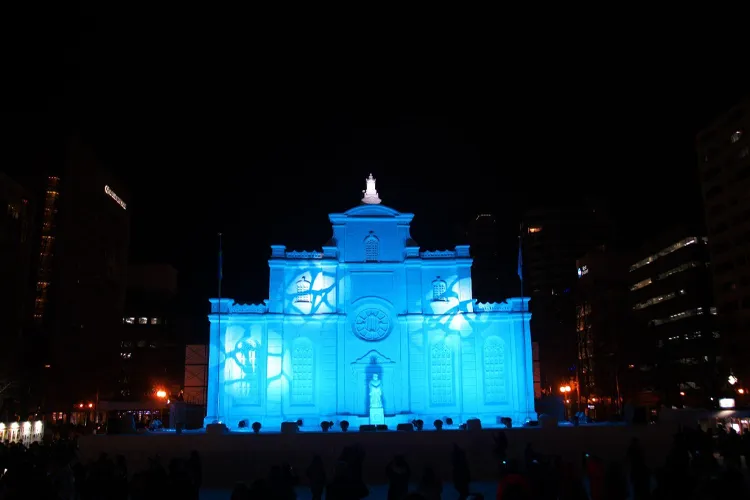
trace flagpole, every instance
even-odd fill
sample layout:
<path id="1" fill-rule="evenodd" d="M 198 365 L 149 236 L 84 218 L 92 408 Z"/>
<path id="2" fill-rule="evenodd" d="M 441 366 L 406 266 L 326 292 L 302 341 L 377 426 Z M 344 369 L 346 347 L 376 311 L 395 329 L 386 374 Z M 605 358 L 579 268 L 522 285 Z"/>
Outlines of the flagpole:
<path id="1" fill-rule="evenodd" d="M 518 238 L 519 242 L 518 257 L 518 267 L 517 271 L 520 282 L 521 306 L 522 304 L 521 315 L 522 337 L 525 343 L 526 336 L 525 327 L 525 312 L 528 302 L 525 301 L 524 290 L 523 267 L 522 245 L 523 239 L 523 220 L 519 226 L 519 234 Z M 533 386 L 534 382 L 533 377 L 533 354 L 532 357 L 532 395 L 527 394 L 527 399 L 531 396 L 531 401 L 534 401 L 534 397 Z M 533 348 L 530 337 L 528 347 L 533 353 Z M 525 362 L 528 363 L 528 353 L 524 358 Z"/>
<path id="2" fill-rule="evenodd" d="M 218 234 L 219 243 L 218 264 L 218 336 L 216 345 L 217 351 L 217 377 L 216 398 L 216 416 L 217 423 L 219 422 L 220 412 L 220 388 L 219 388 L 221 377 L 221 358 L 219 350 L 221 345 L 221 336 L 222 292 L 223 266 L 222 243 L 222 234 L 220 231 Z"/>
<path id="3" fill-rule="evenodd" d="M 519 243 L 518 268 L 518 277 L 519 275 L 521 289 L 520 289 L 522 299 L 524 296 L 524 291 L 523 268 L 522 245 L 523 237 L 522 239 L 523 229 L 523 223 L 521 223 L 519 229 L 519 237 L 518 235 Z M 522 312 L 523 314 L 523 307 Z"/>

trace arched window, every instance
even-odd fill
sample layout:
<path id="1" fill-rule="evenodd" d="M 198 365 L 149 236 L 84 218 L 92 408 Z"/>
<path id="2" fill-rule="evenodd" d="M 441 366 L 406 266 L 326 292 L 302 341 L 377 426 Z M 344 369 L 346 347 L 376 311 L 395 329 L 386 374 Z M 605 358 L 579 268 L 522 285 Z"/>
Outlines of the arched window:
<path id="1" fill-rule="evenodd" d="M 312 298 L 310 291 L 310 283 L 304 275 L 300 280 L 297 281 L 296 288 L 296 292 L 297 294 L 294 300 L 295 303 L 310 303 Z"/>
<path id="2" fill-rule="evenodd" d="M 292 351 L 291 403 L 297 405 L 309 405 L 314 403 L 314 350 L 312 341 L 301 336 L 294 341 Z"/>
<path id="3" fill-rule="evenodd" d="M 447 301 L 447 298 L 445 296 L 447 288 L 446 282 L 438 276 L 432 283 L 432 287 L 433 301 Z"/>
<path id="4" fill-rule="evenodd" d="M 446 345 L 444 341 L 440 341 L 432 346 L 430 354 L 430 398 L 432 406 L 449 405 L 455 404 L 454 403 L 453 351 Z"/>
<path id="5" fill-rule="evenodd" d="M 374 262 L 379 260 L 379 240 L 374 235 L 370 234 L 365 240 L 365 261 Z"/>
<path id="6" fill-rule="evenodd" d="M 507 402 L 504 344 L 499 336 L 490 336 L 485 341 L 483 349 L 484 394 L 485 404 L 498 404 Z"/>

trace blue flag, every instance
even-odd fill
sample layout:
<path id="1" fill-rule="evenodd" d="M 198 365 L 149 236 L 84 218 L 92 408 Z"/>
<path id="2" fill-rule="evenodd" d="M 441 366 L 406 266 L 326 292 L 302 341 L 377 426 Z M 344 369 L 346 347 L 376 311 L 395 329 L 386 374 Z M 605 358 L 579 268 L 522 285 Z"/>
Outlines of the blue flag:
<path id="1" fill-rule="evenodd" d="M 223 279 L 223 254 L 221 250 L 220 249 L 218 256 L 218 279 L 221 280 Z"/>
<path id="2" fill-rule="evenodd" d="M 523 267 L 522 248 L 521 244 L 522 240 L 520 236 L 519 237 L 518 262 L 517 267 L 517 273 L 520 280 L 523 281 Z"/>

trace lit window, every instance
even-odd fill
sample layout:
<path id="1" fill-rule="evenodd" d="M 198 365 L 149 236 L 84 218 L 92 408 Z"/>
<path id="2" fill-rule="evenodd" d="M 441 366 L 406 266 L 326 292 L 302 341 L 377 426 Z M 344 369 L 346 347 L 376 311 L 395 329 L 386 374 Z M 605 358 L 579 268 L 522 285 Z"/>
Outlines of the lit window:
<path id="1" fill-rule="evenodd" d="M 696 237 L 689 237 L 675 243 L 657 253 L 658 254 L 651 255 L 642 260 L 637 262 L 630 267 L 630 272 L 640 268 L 653 262 L 659 258 L 692 244 L 698 243 L 699 239 Z"/>
<path id="2" fill-rule="evenodd" d="M 445 281 L 441 279 L 438 275 L 436 279 L 432 283 L 433 301 L 447 301 L 447 298 L 445 296 L 447 288 Z"/>
<path id="3" fill-rule="evenodd" d="M 686 293 L 684 289 L 681 289 L 676 292 L 672 292 L 654 297 L 651 298 L 643 302 L 636 304 L 632 309 L 636 310 L 642 309 L 674 298 L 680 295 L 685 295 Z"/>
<path id="4" fill-rule="evenodd" d="M 652 282 L 651 278 L 647 278 L 647 279 L 641 281 L 631 286 L 630 290 L 633 291 L 637 290 L 646 286 L 650 285 Z"/>
<path id="5" fill-rule="evenodd" d="M 152 325 L 156 325 L 161 324 L 161 320 L 158 318 L 151 318 L 150 320 L 150 324 Z"/>
<path id="6" fill-rule="evenodd" d="M 365 261 L 378 261 L 379 255 L 379 240 L 372 234 L 366 238 L 365 243 Z"/>
<path id="7" fill-rule="evenodd" d="M 742 136 L 742 131 L 738 130 L 731 135 L 731 143 L 735 143 L 735 142 L 739 141 Z"/>
<path id="8" fill-rule="evenodd" d="M 537 233 L 541 232 L 542 228 L 543 227 L 529 227 L 528 229 L 528 233 L 530 234 Z"/>
<path id="9" fill-rule="evenodd" d="M 135 322 L 135 318 L 133 317 L 127 317 L 129 318 L 124 318 L 124 323 L 127 324 L 134 324 Z"/>
<path id="10" fill-rule="evenodd" d="M 703 315 L 704 313 L 702 306 L 697 308 L 693 309 L 674 314 L 664 318 L 652 320 L 648 323 L 652 326 L 658 326 L 667 323 L 669 323 L 697 315 Z M 709 314 L 716 315 L 717 311 L 715 307 L 709 307 Z"/>
<path id="11" fill-rule="evenodd" d="M 148 318 L 144 317 L 139 317 L 138 320 L 138 324 L 139 324 L 143 325 L 148 324 Z"/>
<path id="12" fill-rule="evenodd" d="M 132 353 L 130 352 L 121 352 L 120 355 L 123 360 L 126 360 L 131 359 L 132 355 Z"/>
<path id="13" fill-rule="evenodd" d="M 299 281 L 298 279 L 296 286 L 296 290 L 297 294 L 293 302 L 300 303 L 311 303 L 310 283 L 304 275 Z"/>

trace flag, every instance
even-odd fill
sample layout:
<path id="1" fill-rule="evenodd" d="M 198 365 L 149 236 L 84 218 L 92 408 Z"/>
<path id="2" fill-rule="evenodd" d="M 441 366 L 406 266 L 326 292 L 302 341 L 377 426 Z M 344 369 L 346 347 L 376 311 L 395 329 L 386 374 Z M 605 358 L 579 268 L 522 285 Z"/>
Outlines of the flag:
<path id="1" fill-rule="evenodd" d="M 523 240 L 520 235 L 523 234 L 523 225 L 521 225 L 521 230 L 518 235 L 518 278 L 523 284 L 523 253 L 521 250 L 521 243 Z"/>
<path id="2" fill-rule="evenodd" d="M 518 261 L 517 266 L 517 273 L 520 280 L 523 281 L 523 269 L 522 246 L 522 239 L 520 235 L 519 236 Z"/>
<path id="3" fill-rule="evenodd" d="M 218 279 L 220 282 L 223 278 L 223 263 L 222 240 L 222 234 L 220 233 L 218 234 L 219 238 L 219 242 L 218 265 Z"/>
<path id="4" fill-rule="evenodd" d="M 218 256 L 218 279 L 221 280 L 223 279 L 223 259 L 222 252 L 220 249 Z"/>

